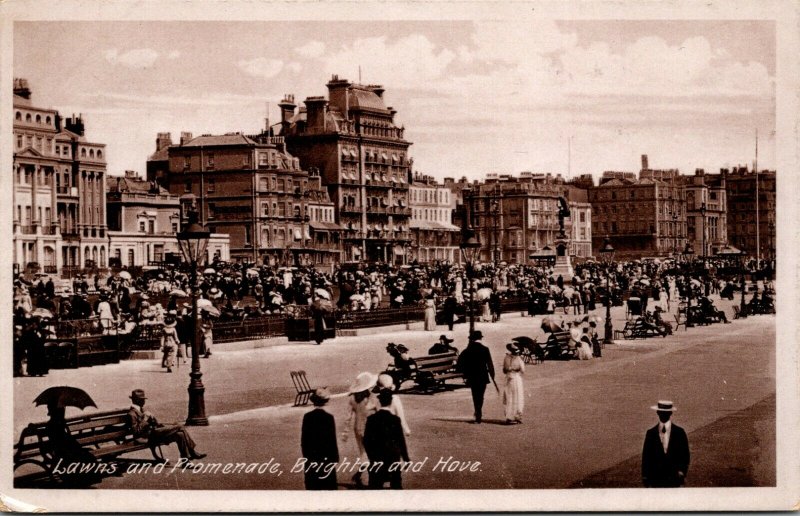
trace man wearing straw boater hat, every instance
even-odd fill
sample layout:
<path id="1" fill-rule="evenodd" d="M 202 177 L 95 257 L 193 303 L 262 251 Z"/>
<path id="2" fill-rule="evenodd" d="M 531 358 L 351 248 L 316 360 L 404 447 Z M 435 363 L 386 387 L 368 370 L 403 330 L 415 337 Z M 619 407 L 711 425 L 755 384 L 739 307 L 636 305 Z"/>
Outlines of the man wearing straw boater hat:
<path id="1" fill-rule="evenodd" d="M 644 443 L 642 457 L 642 479 L 645 487 L 679 487 L 684 484 L 690 461 L 690 454 L 687 436 L 684 430 L 671 421 L 672 414 L 675 410 L 672 401 L 661 400 L 650 409 L 656 410 L 660 423 L 647 431 Z"/>

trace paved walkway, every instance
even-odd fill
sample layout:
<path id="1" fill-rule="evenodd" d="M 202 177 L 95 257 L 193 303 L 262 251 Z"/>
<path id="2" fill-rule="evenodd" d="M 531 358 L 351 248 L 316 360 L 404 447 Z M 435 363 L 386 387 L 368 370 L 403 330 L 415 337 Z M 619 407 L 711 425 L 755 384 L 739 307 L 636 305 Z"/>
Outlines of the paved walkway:
<path id="1" fill-rule="evenodd" d="M 671 398 L 679 408 L 675 420 L 689 432 L 694 457 L 688 485 L 771 485 L 774 481 L 775 316 L 757 316 L 725 325 L 691 328 L 669 337 L 620 342 L 605 349 L 602 360 L 551 362 L 529 366 L 525 375 L 526 409 L 524 425 L 502 426 L 502 404 L 495 392 L 487 391 L 486 424 L 472 425 L 469 390 L 459 389 L 430 396 L 408 394 L 402 395 L 412 432 L 409 442 L 412 461 L 428 460 L 404 478 L 406 488 L 548 488 L 588 486 L 639 486 L 638 461 L 644 432 L 657 421 L 648 407 L 658 399 Z M 287 406 L 295 396 L 287 371 L 304 368 L 314 385 L 326 385 L 341 393 L 360 370 L 379 371 L 390 361 L 384 346 L 390 339 L 408 345 L 412 355 L 424 353 L 441 332 L 411 332 L 336 339 L 319 346 L 297 343 L 253 350 L 224 352 L 224 344 L 203 366 L 211 426 L 190 429 L 201 449 L 210 455 L 199 464 L 239 462 L 280 463 L 282 473 L 246 474 L 199 473 L 177 469 L 170 472 L 129 474 L 104 480 L 99 488 L 302 489 L 302 475 L 290 472 L 298 457 L 300 421 L 306 409 Z M 188 367 L 167 375 L 156 361 L 138 361 L 87 369 L 54 371 L 48 378 L 16 378 L 15 401 L 15 432 L 32 420 L 45 419 L 44 409 L 31 406 L 29 401 L 46 386 L 64 384 L 82 387 L 93 396 L 101 410 L 127 406 L 130 389 L 144 387 L 150 398 L 148 407 L 164 421 L 184 419 L 186 411 Z M 495 324 L 479 323 L 499 370 L 506 342 L 516 335 L 540 336 L 540 318 L 514 316 Z M 730 458 L 720 454 L 726 443 L 743 435 L 756 437 L 758 444 Z M 476 471 L 434 472 L 434 465 L 449 458 L 475 466 Z M 328 407 L 341 427 L 346 413 L 345 397 L 336 397 Z M 354 461 L 355 451 L 352 439 L 340 443 L 341 454 Z M 458 346 L 463 348 L 467 327 L 460 324 L 453 333 Z M 622 327 L 623 311 L 614 309 L 615 326 Z M 349 474 L 338 475 L 343 488 L 349 488 Z M 178 460 L 174 449 L 169 450 L 173 464 Z M 730 437 L 715 443 L 717 433 Z"/>

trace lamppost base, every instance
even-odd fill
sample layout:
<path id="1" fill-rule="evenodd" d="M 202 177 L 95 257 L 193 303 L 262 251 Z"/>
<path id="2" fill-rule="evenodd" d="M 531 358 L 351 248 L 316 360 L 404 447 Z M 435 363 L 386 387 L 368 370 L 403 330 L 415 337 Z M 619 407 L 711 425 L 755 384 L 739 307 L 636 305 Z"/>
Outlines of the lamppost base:
<path id="1" fill-rule="evenodd" d="M 188 389 L 189 401 L 188 415 L 185 424 L 188 426 L 208 426 L 209 422 L 205 412 L 204 393 L 205 390 L 198 378 L 196 381 L 194 378 Z M 196 383 L 200 383 L 199 387 Z"/>

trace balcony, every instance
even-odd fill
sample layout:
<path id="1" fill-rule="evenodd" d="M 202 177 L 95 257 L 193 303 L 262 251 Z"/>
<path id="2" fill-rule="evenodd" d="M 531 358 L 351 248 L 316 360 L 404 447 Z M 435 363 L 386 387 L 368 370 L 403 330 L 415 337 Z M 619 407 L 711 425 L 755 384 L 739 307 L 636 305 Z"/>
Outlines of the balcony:
<path id="1" fill-rule="evenodd" d="M 33 235 L 36 234 L 36 226 L 32 225 L 21 225 L 20 227 L 19 225 L 20 231 L 23 234 Z"/>
<path id="2" fill-rule="evenodd" d="M 58 195 L 76 197 L 78 197 L 78 187 L 65 186 L 61 186 L 57 186 L 56 189 Z"/>
<path id="3" fill-rule="evenodd" d="M 42 226 L 41 231 L 43 235 L 55 235 L 57 234 L 58 226 L 54 225 L 46 225 Z"/>
<path id="4" fill-rule="evenodd" d="M 363 208 L 360 206 L 343 206 L 341 207 L 340 208 L 340 212 L 343 213 L 353 213 L 360 214 L 363 212 Z"/>

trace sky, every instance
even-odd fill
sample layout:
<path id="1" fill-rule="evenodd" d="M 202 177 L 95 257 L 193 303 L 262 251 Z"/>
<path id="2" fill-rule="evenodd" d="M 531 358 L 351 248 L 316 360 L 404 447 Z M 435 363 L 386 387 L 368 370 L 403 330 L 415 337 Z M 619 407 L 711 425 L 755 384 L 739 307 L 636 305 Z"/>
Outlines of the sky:
<path id="1" fill-rule="evenodd" d="M 752 163 L 755 156 L 755 131 L 759 134 L 759 168 L 775 168 L 775 24 L 768 21 L 571 21 L 525 21 L 175 22 L 15 22 L 13 75 L 28 78 L 36 106 L 58 109 L 64 116 L 82 112 L 89 140 L 107 144 L 108 172 L 116 175 L 128 170 L 145 171 L 146 158 L 154 151 L 157 132 L 171 132 L 176 143 L 182 130 L 194 133 L 259 132 L 268 114 L 271 123 L 279 122 L 278 102 L 289 92 L 299 102 L 310 96 L 327 95 L 326 84 L 333 74 L 358 82 L 382 85 L 387 103 L 397 110 L 397 124 L 405 126 L 416 171 L 438 177 L 481 179 L 487 173 L 516 174 L 523 171 L 600 175 L 604 170 L 639 170 L 640 154 L 648 154 L 651 168 L 678 168 L 684 173 Z"/>

